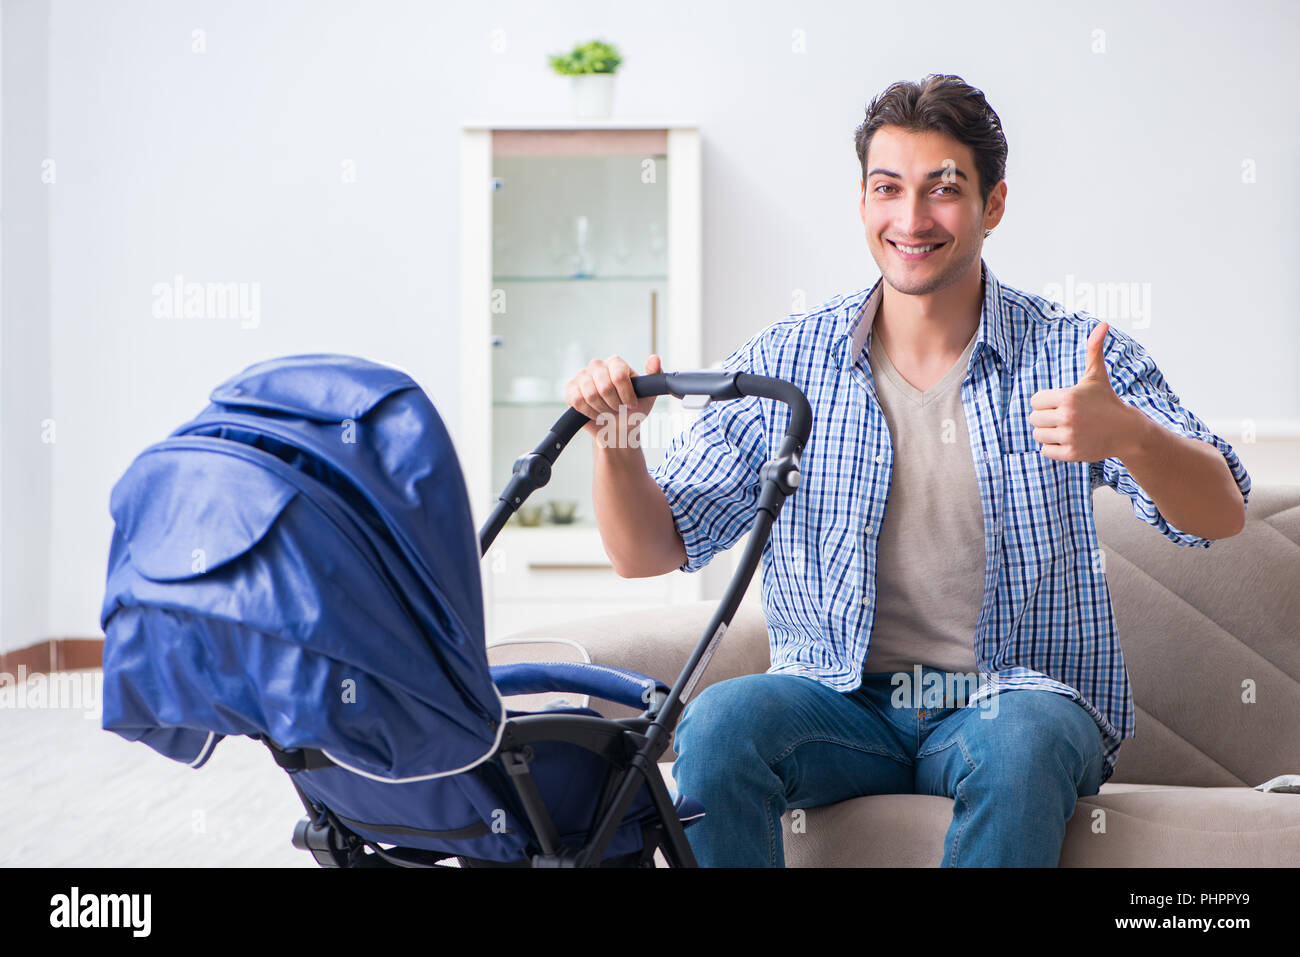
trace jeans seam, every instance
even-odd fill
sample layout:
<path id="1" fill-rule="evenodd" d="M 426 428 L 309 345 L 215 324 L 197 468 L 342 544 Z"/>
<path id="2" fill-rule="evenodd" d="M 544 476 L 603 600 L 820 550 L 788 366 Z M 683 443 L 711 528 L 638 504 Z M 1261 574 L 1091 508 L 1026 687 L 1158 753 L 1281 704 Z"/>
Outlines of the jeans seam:
<path id="1" fill-rule="evenodd" d="M 947 742 L 939 746 L 929 750 L 921 751 L 917 751 L 916 758 L 918 759 L 938 754 L 950 748 L 957 742 L 955 737 Z"/>
<path id="2" fill-rule="evenodd" d="M 780 752 L 766 762 L 770 770 L 774 770 L 773 766 L 786 758 L 796 749 L 804 744 L 814 742 L 831 743 L 865 753 L 881 755 L 906 765 L 911 764 L 906 757 L 880 748 L 861 744 L 844 739 L 822 734 L 815 734 L 806 736 L 790 743 Z"/>
<path id="3" fill-rule="evenodd" d="M 961 822 L 954 834 L 950 866 L 957 866 L 961 836 L 967 819 L 961 818 Z M 969 806 L 964 797 L 963 786 L 967 778 L 963 776 L 954 789 L 954 798 L 959 806 L 964 806 L 969 810 Z M 964 759 L 972 771 L 976 768 L 963 742 L 955 736 L 953 740 L 958 744 Z"/>
<path id="4" fill-rule="evenodd" d="M 764 797 L 764 812 L 769 824 L 768 839 L 769 862 L 772 867 L 776 867 L 778 863 L 777 847 L 776 842 L 783 839 L 783 835 L 778 834 L 781 828 L 779 817 L 773 813 L 773 808 L 771 804 L 772 799 L 777 794 L 769 794 Z"/>
<path id="5" fill-rule="evenodd" d="M 960 840 L 966 821 L 959 813 L 959 824 L 953 836 L 952 855 L 949 863 L 951 867 L 956 867 L 958 862 Z M 958 808 L 965 805 L 968 809 L 962 790 L 965 781 L 963 777 L 954 790 L 954 797 Z"/>
<path id="6" fill-rule="evenodd" d="M 816 742 L 829 743 L 865 753 L 880 755 L 905 764 L 910 764 L 907 759 L 879 748 L 861 745 L 842 738 L 821 734 L 811 734 L 798 739 L 790 743 L 774 757 L 764 762 L 771 773 L 776 774 L 775 766 L 804 744 Z M 784 839 L 781 831 L 780 816 L 774 813 L 772 802 L 773 797 L 781 796 L 779 792 L 773 792 L 763 797 L 764 812 L 769 824 L 768 837 L 769 861 L 774 868 L 778 863 L 776 842 Z"/>
<path id="7" fill-rule="evenodd" d="M 960 746 L 963 758 L 971 771 L 975 770 L 975 764 L 971 759 L 964 745 L 955 734 L 953 738 L 944 744 L 931 750 L 918 752 L 916 756 L 918 759 L 924 757 L 932 756 L 940 753 L 956 744 Z"/>

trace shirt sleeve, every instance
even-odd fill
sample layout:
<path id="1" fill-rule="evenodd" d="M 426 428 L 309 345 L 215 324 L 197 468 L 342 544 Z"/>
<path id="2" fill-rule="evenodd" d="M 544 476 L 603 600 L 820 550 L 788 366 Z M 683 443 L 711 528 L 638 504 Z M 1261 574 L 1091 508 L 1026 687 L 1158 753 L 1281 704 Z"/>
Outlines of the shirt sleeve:
<path id="1" fill-rule="evenodd" d="M 1248 503 L 1251 480 L 1233 447 L 1221 437 L 1211 432 L 1203 421 L 1183 406 L 1146 350 L 1134 339 L 1112 326 L 1108 331 L 1104 356 L 1113 387 L 1121 400 L 1139 409 L 1149 418 L 1170 431 L 1206 442 L 1216 447 L 1224 457 L 1243 497 L 1243 503 Z M 1170 524 L 1159 511 L 1149 494 L 1137 484 L 1128 470 L 1118 458 L 1113 457 L 1090 464 L 1091 490 L 1106 484 L 1131 498 L 1135 516 L 1158 530 L 1175 543 L 1186 546 L 1208 548 L 1212 540 L 1189 534 Z"/>
<path id="2" fill-rule="evenodd" d="M 766 460 L 767 445 L 760 397 L 749 396 L 736 399 L 711 402 L 670 442 L 663 461 L 649 472 L 663 490 L 686 551 L 687 561 L 678 568 L 684 572 L 695 572 L 706 566 L 716 552 L 727 550 L 752 528 L 761 484 L 760 471 Z M 723 371 L 768 375 L 763 357 L 761 332 L 722 360 Z"/>

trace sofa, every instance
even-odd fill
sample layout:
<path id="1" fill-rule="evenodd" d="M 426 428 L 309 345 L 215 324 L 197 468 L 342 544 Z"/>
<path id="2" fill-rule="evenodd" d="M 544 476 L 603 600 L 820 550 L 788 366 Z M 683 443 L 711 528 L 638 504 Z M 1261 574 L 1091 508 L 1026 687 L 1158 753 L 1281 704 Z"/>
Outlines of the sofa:
<path id="1" fill-rule="evenodd" d="M 1300 866 L 1300 793 L 1254 789 L 1281 775 L 1300 774 L 1300 485 L 1254 486 L 1243 532 L 1201 550 L 1177 545 L 1134 516 L 1130 499 L 1103 485 L 1094 491 L 1094 515 L 1136 707 L 1136 737 L 1124 741 L 1113 775 L 1094 796 L 1080 798 L 1067 828 L 1060 861 L 1062 867 L 1135 867 Z M 788 810 L 782 822 L 788 867 L 863 866 L 939 866 L 953 800 L 929 795 L 889 794 L 860 797 L 806 811 L 797 829 Z M 519 632 L 489 645 L 491 663 L 524 660 L 584 660 L 636 670 L 672 684 L 705 629 L 718 602 L 702 601 L 654 611 L 585 618 Z M 760 597 L 760 569 L 696 689 L 743 674 L 765 672 L 769 665 L 767 635 Z M 629 707 L 591 698 L 589 705 L 610 718 L 634 714 Z M 671 786 L 672 747 L 661 758 L 660 770 Z"/>

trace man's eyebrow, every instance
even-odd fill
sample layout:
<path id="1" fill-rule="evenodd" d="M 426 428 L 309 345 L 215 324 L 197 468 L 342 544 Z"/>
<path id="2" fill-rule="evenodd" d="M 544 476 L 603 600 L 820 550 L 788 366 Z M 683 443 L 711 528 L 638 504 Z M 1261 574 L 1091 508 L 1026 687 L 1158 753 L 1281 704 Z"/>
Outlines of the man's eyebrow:
<path id="1" fill-rule="evenodd" d="M 873 175 L 880 174 L 898 179 L 902 179 L 899 173 L 881 168 L 872 169 L 868 174 L 868 178 Z M 932 171 L 926 174 L 923 179 L 927 180 L 941 178 L 949 169 L 941 169 Z M 967 176 L 960 168 L 952 167 L 951 171 L 962 178 L 968 180 Z"/>

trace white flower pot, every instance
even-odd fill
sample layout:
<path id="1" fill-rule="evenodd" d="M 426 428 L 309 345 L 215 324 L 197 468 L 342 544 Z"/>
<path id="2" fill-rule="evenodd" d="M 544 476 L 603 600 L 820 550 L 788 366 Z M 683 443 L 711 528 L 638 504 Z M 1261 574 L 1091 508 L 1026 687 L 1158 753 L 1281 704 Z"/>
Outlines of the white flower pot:
<path id="1" fill-rule="evenodd" d="M 602 118 L 611 116 L 615 74 L 610 73 L 577 74 L 571 77 L 575 116 L 582 118 Z"/>

